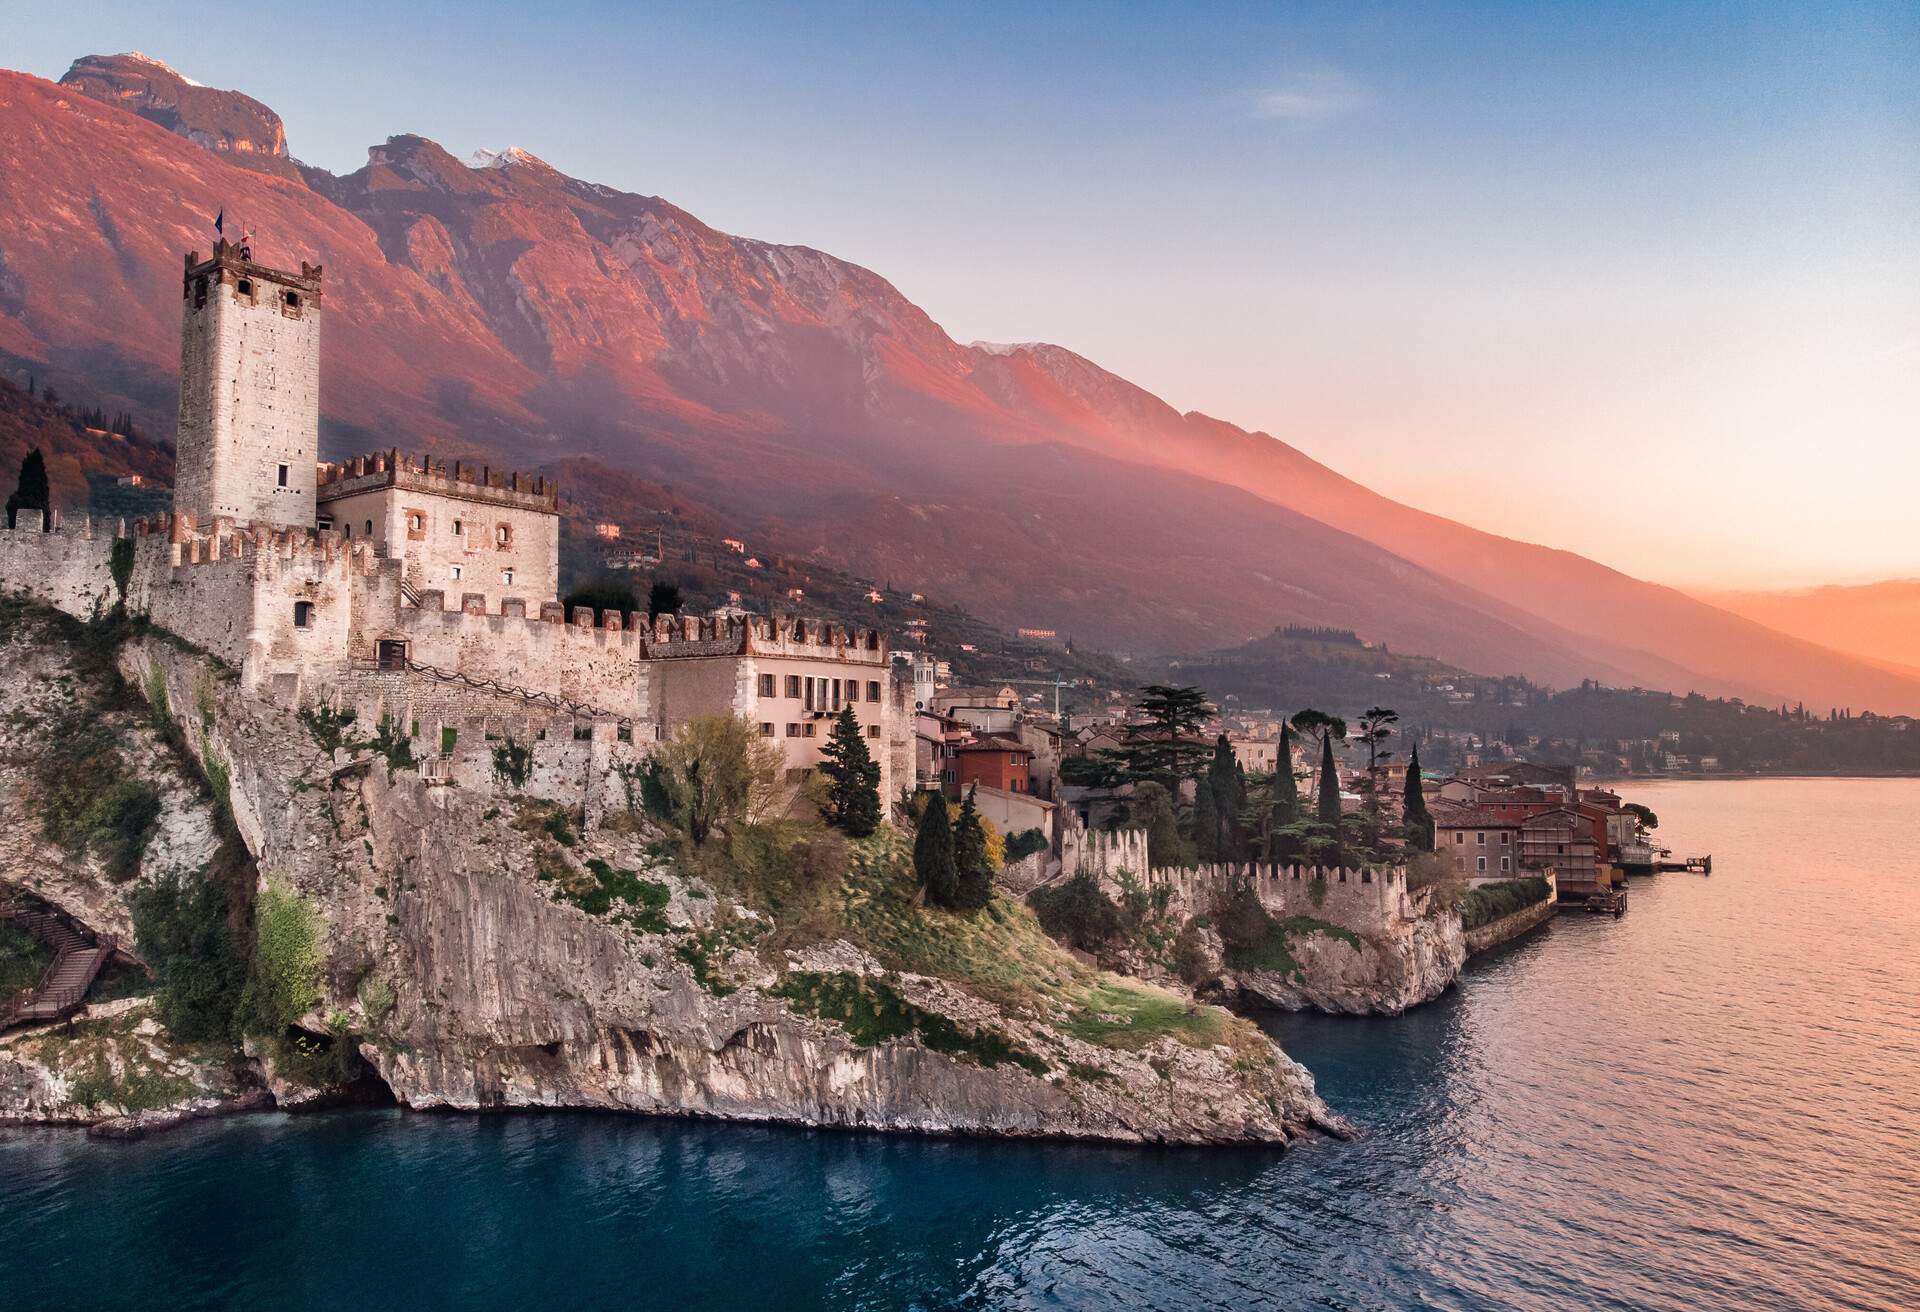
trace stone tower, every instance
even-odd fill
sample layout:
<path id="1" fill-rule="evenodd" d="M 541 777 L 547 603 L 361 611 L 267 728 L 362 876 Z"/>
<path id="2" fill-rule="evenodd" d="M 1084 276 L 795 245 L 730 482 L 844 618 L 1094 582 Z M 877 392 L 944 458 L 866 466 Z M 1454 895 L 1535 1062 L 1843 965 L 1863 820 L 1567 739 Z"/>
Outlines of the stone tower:
<path id="1" fill-rule="evenodd" d="M 194 252 L 185 257 L 175 511 L 192 515 L 199 530 L 211 530 L 215 516 L 282 527 L 310 527 L 314 524 L 318 421 L 318 375 L 322 269 L 302 263 L 298 274 L 253 263 L 239 246 L 221 240 L 207 261 Z"/>

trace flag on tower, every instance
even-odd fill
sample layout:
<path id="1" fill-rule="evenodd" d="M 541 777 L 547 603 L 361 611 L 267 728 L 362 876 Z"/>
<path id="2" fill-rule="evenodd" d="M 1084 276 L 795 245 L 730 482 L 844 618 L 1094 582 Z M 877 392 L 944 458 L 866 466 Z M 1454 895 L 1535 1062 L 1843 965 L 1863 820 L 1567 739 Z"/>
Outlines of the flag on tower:
<path id="1" fill-rule="evenodd" d="M 223 234 L 224 226 L 224 210 L 222 207 L 217 216 L 214 225 L 217 234 Z"/>

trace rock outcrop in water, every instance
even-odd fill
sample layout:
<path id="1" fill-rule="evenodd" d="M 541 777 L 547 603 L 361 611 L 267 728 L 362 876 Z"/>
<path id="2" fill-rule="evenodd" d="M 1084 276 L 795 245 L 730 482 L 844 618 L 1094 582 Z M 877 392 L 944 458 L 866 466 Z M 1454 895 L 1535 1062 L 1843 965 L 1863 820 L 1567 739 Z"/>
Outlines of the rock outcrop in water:
<path id="1" fill-rule="evenodd" d="M 1307 1010 L 1356 1015 L 1394 1015 L 1439 996 L 1457 980 L 1468 954 L 1459 916 L 1448 909 L 1429 912 L 1401 933 L 1363 937 L 1320 932 L 1296 934 L 1289 944 L 1298 969 L 1286 972 L 1234 967 L 1224 960 L 1208 994 L 1227 1000 L 1292 1011 Z"/>
<path id="2" fill-rule="evenodd" d="M 98 860 L 54 851 L 29 821 L 35 782 L 21 769 L 0 774 L 0 801 L 17 813 L 5 856 L 8 878 L 103 924 L 130 925 L 126 896 L 165 865 L 205 868 L 226 816 L 257 864 L 253 926 L 275 979 L 297 975 L 303 1005 L 288 1033 L 256 1036 L 238 1063 L 155 1048 L 108 1064 L 121 1083 L 162 1068 L 178 1085 L 146 1083 L 138 1111 L 189 1114 L 249 1097 L 248 1084 L 265 1084 L 282 1103 L 305 1103 L 371 1074 L 405 1106 L 454 1108 L 586 1107 L 893 1130 L 1077 1137 L 1140 1142 L 1283 1144 L 1313 1130 L 1348 1132 L 1314 1093 L 1311 1076 L 1250 1025 L 1214 1008 L 1086 968 L 1046 939 L 1025 909 L 1003 899 L 971 918 L 916 906 L 900 840 L 888 831 L 842 852 L 845 873 L 784 915 L 713 870 L 682 869 L 641 822 L 579 830 L 577 818 L 509 785 L 453 788 L 377 753 L 331 748 L 292 711 L 255 700 L 201 656 L 150 633 L 127 640 L 116 655 L 127 686 L 142 689 L 213 783 L 211 800 L 176 778 L 161 789 L 161 844 L 126 885 L 99 878 Z M 98 1121 L 135 1110 L 126 1100 L 82 1100 L 55 1038 L 0 1047 L 0 1119 Z M 29 617 L 7 643 L 52 654 L 31 689 L 66 678 L 57 624 Z M 135 768 L 165 776 L 149 732 L 127 717 L 119 731 L 147 745 Z"/>

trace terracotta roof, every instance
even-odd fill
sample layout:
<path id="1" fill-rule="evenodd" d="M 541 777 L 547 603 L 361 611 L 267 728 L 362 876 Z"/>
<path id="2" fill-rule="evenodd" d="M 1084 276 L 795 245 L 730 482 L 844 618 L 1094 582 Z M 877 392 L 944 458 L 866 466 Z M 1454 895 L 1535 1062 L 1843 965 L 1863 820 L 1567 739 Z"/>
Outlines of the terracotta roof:
<path id="1" fill-rule="evenodd" d="M 1430 813 L 1436 826 L 1442 828 L 1520 828 L 1520 823 L 1496 811 L 1481 807 L 1435 802 L 1429 804 Z"/>

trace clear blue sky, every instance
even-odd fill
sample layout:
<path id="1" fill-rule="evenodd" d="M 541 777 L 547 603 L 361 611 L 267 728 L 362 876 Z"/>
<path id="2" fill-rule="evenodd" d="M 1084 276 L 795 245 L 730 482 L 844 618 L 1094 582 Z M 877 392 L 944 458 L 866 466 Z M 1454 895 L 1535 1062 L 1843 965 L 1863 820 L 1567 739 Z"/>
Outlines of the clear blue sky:
<path id="1" fill-rule="evenodd" d="M 1055 340 L 1180 405 L 1267 430 L 1390 494 L 1491 529 L 1574 548 L 1653 578 L 1766 586 L 1920 573 L 1913 505 L 1920 482 L 1920 4 L 1848 4 L 1005 6 L 276 5 L 28 2 L 0 13 L 1 63 L 56 78 L 77 54 L 139 49 L 208 84 L 241 88 L 282 112 L 296 156 L 344 172 L 389 133 L 421 132 L 458 153 L 516 143 L 575 176 L 670 199 L 726 230 L 820 247 L 886 274 L 960 340 Z"/>

